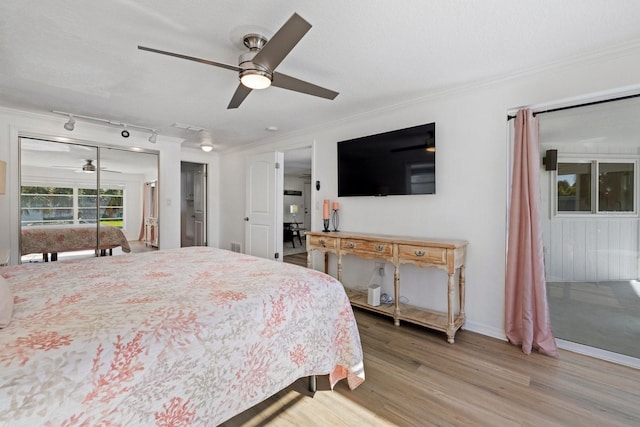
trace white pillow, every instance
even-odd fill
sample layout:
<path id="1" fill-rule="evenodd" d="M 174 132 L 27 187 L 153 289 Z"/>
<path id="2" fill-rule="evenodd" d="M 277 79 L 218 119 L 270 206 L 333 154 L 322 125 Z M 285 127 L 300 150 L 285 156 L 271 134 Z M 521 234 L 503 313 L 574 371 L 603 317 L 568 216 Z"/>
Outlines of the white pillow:
<path id="1" fill-rule="evenodd" d="M 13 302 L 14 302 L 12 293 L 8 283 L 5 278 L 0 275 L 0 329 L 8 326 L 11 320 L 13 312 Z"/>

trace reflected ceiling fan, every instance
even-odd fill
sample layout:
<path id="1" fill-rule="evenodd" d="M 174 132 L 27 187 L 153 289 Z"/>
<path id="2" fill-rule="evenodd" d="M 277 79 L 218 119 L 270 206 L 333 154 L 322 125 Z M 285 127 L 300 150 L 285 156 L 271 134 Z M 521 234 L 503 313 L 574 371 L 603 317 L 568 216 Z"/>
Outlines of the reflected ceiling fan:
<path id="1" fill-rule="evenodd" d="M 138 45 L 138 49 L 202 63 L 238 72 L 241 83 L 237 88 L 227 108 L 232 109 L 238 108 L 253 89 L 262 89 L 273 86 L 323 98 L 333 100 L 339 93 L 275 71 L 277 67 L 309 30 L 312 26 L 295 12 L 289 19 L 274 35 L 270 40 L 259 34 L 248 34 L 244 36 L 244 45 L 249 48 L 249 52 L 242 53 L 239 58 L 239 65 L 236 66 L 142 46 Z"/>
<path id="2" fill-rule="evenodd" d="M 93 159 L 86 159 L 84 164 L 80 168 L 73 166 L 53 166 L 51 167 L 62 169 L 66 169 L 73 170 L 77 173 L 92 173 L 96 172 L 97 168 L 93 163 Z M 105 167 L 100 167 L 101 172 L 122 173 L 121 171 L 112 170 Z"/>
<path id="3" fill-rule="evenodd" d="M 393 149 L 389 151 L 394 152 L 401 152 L 415 150 L 424 150 L 428 152 L 435 153 L 436 149 L 435 148 L 435 140 L 432 132 L 429 132 L 429 136 L 425 139 L 423 144 L 416 145 L 399 148 Z"/>

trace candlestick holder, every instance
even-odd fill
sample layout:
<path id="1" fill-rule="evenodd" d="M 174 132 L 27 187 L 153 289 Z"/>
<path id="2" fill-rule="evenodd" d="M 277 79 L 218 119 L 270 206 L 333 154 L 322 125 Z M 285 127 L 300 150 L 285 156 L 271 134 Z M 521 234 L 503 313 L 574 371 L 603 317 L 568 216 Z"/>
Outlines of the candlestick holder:
<path id="1" fill-rule="evenodd" d="M 333 209 L 332 218 L 333 228 L 333 232 L 338 232 L 339 230 L 339 214 L 338 209 Z"/>
<path id="2" fill-rule="evenodd" d="M 330 220 L 328 219 L 323 219 L 323 223 L 324 229 L 321 231 L 325 232 L 329 232 L 329 224 Z"/>

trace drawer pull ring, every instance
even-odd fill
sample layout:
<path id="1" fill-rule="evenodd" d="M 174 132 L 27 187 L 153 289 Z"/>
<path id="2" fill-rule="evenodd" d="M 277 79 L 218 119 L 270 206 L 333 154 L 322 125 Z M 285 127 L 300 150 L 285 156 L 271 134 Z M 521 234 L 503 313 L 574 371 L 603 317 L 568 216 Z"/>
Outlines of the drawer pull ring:
<path id="1" fill-rule="evenodd" d="M 348 248 L 352 249 L 355 248 L 355 244 L 352 242 L 350 242 L 347 244 Z"/>
<path id="2" fill-rule="evenodd" d="M 426 252 L 421 250 L 417 250 L 413 253 L 418 257 L 422 257 L 425 256 Z"/>
<path id="3" fill-rule="evenodd" d="M 381 252 L 384 250 L 384 246 L 382 245 L 376 245 L 375 248 L 376 251 Z"/>
<path id="4" fill-rule="evenodd" d="M 319 242 L 321 246 L 322 244 L 323 248 L 326 244 L 326 241 L 324 239 L 320 239 Z"/>

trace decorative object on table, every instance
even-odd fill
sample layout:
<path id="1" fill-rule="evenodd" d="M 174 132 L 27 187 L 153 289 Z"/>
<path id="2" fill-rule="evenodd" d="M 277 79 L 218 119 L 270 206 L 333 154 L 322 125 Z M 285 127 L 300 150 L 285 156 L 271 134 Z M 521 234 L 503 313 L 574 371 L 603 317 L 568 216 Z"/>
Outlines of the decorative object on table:
<path id="1" fill-rule="evenodd" d="M 329 232 L 330 213 L 330 201 L 326 198 L 323 203 L 323 225 L 324 227 L 323 232 Z"/>
<path id="2" fill-rule="evenodd" d="M 339 203 L 337 202 L 333 202 L 333 210 L 331 220 L 332 218 L 333 227 L 333 231 L 338 233 L 339 229 Z"/>
<path id="3" fill-rule="evenodd" d="M 296 223 L 296 213 L 298 213 L 299 209 L 298 205 L 294 204 L 290 205 L 290 213 L 292 214 L 293 220 L 292 222 Z"/>

